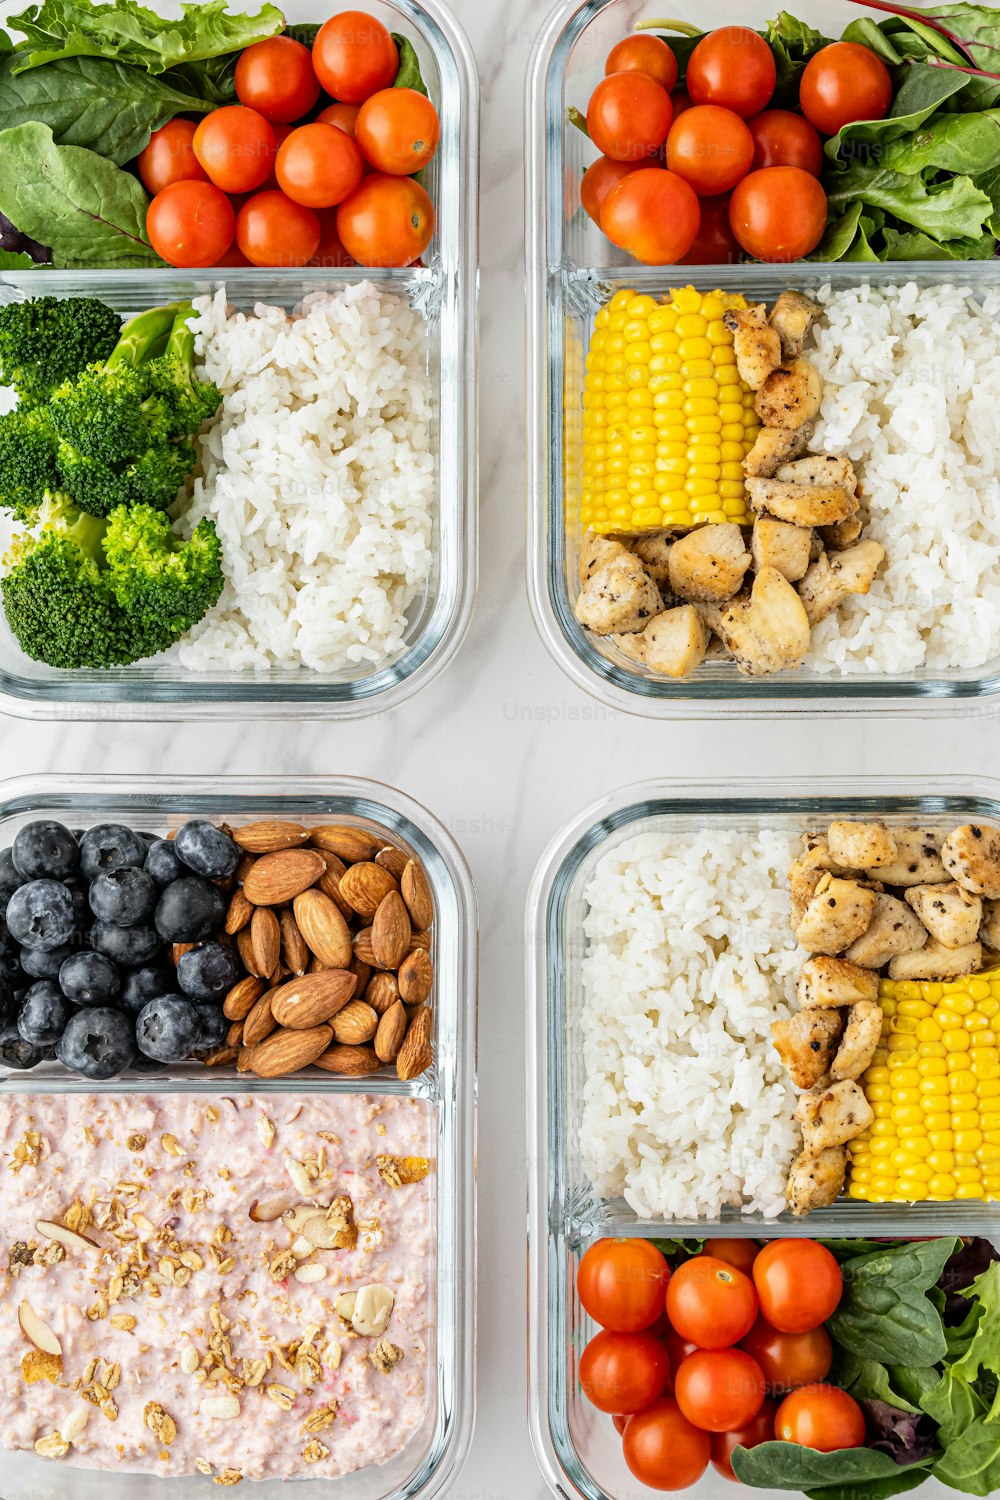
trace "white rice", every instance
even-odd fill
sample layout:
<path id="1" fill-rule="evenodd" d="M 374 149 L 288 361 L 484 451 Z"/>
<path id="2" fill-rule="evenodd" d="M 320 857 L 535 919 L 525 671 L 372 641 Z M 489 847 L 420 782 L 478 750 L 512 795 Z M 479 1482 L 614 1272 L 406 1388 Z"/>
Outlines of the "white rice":
<path id="1" fill-rule="evenodd" d="M 408 609 L 430 577 L 435 468 L 431 447 L 431 387 L 425 370 L 426 324 L 405 302 L 365 282 L 331 293 L 312 293 L 291 318 L 281 308 L 259 304 L 251 316 L 228 308 L 224 291 L 196 300 L 196 347 L 202 372 L 224 392 L 221 414 L 199 441 L 201 468 L 185 508 L 185 529 L 203 516 L 214 518 L 222 545 L 226 584 L 218 604 L 175 649 L 182 666 L 201 671 L 307 667 L 323 673 L 382 662 L 403 649 Z"/>
<path id="2" fill-rule="evenodd" d="M 1000 349 L 996 334 L 1000 296 L 990 291 L 978 306 L 970 291 L 951 286 L 920 289 L 912 282 L 899 287 L 821 290 L 826 316 L 816 325 L 814 358 L 827 382 L 815 447 L 834 453 L 846 453 L 856 462 L 872 520 L 865 533 L 885 546 L 889 559 L 867 597 L 852 597 L 816 628 L 806 667 L 819 672 L 899 674 L 919 669 L 978 668 L 1000 654 Z"/>
<path id="3" fill-rule="evenodd" d="M 792 839 L 775 833 L 729 833 L 714 829 L 690 836 L 650 831 L 628 839 L 601 858 L 588 887 L 582 1025 L 585 1081 L 580 1147 L 585 1170 L 601 1198 L 623 1198 L 639 1216 L 684 1220 L 716 1216 L 727 1205 L 773 1217 L 782 1212 L 788 1167 L 800 1138 L 792 1118 L 796 1096 L 771 1042 L 770 1023 L 789 1016 L 800 955 L 789 928 L 787 868 L 796 851 Z"/>

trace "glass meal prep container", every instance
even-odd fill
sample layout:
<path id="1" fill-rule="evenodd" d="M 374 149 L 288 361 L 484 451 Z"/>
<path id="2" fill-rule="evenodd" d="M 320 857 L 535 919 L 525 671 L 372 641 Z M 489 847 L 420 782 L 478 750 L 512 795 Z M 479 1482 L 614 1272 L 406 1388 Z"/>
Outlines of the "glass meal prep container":
<path id="1" fill-rule="evenodd" d="M 292 308 L 308 294 L 370 279 L 379 290 L 407 300 L 427 321 L 427 368 L 431 379 L 433 410 L 432 448 L 436 461 L 431 576 L 410 607 L 404 651 L 374 667 L 369 664 L 329 672 L 281 668 L 258 672 L 195 672 L 158 660 L 106 670 L 58 670 L 27 658 L 0 617 L 0 709 L 19 717 L 62 719 L 355 718 L 399 704 L 433 678 L 456 653 L 470 621 L 476 590 L 477 483 L 478 74 L 466 36 L 446 5 L 436 0 L 366 0 L 365 9 L 412 41 L 441 122 L 440 146 L 425 175 L 436 213 L 435 233 L 421 266 L 397 269 L 345 268 L 186 270 L 41 270 L 0 272 L 0 300 L 43 295 L 95 295 L 125 315 L 183 297 L 211 294 L 225 285 L 230 303 L 248 312 L 260 301 Z M 283 8 L 289 25 L 323 21 L 338 9 L 312 0 L 290 0 Z"/>
<path id="2" fill-rule="evenodd" d="M 656 676 L 630 660 L 609 641 L 583 630 L 572 613 L 579 587 L 582 396 L 586 356 L 597 312 L 622 287 L 658 295 L 682 286 L 740 292 L 755 300 L 772 299 L 783 289 L 896 284 L 913 280 L 921 287 L 948 282 L 983 292 L 1000 287 L 1000 262 L 935 262 L 644 267 L 607 241 L 580 206 L 579 182 L 596 153 L 588 140 L 566 117 L 571 105 L 583 110 L 604 69 L 607 52 L 641 20 L 664 14 L 664 7 L 638 0 L 566 0 L 552 11 L 535 45 L 528 73 L 526 203 L 528 530 L 527 561 L 528 594 L 536 625 L 554 659 L 575 682 L 611 708 L 655 718 L 812 712 L 826 708 L 861 713 L 903 708 L 929 715 L 992 700 L 1000 690 L 1000 658 L 974 669 L 922 669 L 902 675 L 818 673 L 804 669 L 753 679 L 740 675 L 732 662 L 710 658 L 683 682 Z M 682 0 L 665 11 L 706 31 L 733 22 L 760 28 L 782 8 L 769 0 L 750 0 L 736 8 L 722 0 Z M 834 38 L 860 13 L 845 0 L 803 0 L 791 8 L 796 16 Z"/>
<path id="3" fill-rule="evenodd" d="M 796 1219 L 785 1213 L 773 1220 L 728 1209 L 715 1220 L 640 1219 L 623 1200 L 603 1201 L 596 1196 L 583 1168 L 578 1143 L 585 1082 L 581 1032 L 584 892 L 600 857 L 635 834 L 658 829 L 671 832 L 776 830 L 793 834 L 822 827 L 833 818 L 882 818 L 891 826 L 950 819 L 1000 822 L 1000 781 L 990 778 L 876 776 L 860 778 L 751 778 L 737 795 L 726 782 L 687 780 L 645 782 L 613 792 L 586 810 L 552 840 L 536 868 L 526 900 L 527 984 L 529 1227 L 529 1422 L 535 1455 L 552 1492 L 576 1500 L 639 1500 L 651 1494 L 628 1473 L 611 1420 L 584 1400 L 577 1377 L 578 1355 L 596 1329 L 580 1306 L 575 1281 L 578 1258 L 592 1241 L 605 1235 L 650 1237 L 751 1236 L 760 1239 L 794 1236 L 894 1238 L 954 1234 L 1000 1235 L 1000 1204 L 974 1201 L 876 1205 L 841 1197 L 833 1206 Z M 732 1486 L 710 1467 L 691 1493 L 699 1500 L 723 1500 Z M 930 1480 L 929 1500 L 947 1493 Z"/>
<path id="4" fill-rule="evenodd" d="M 307 1094 L 312 1102 L 366 1094 L 424 1099 L 432 1113 L 431 1135 L 435 1149 L 431 1286 L 436 1325 L 426 1414 L 403 1448 L 384 1465 L 365 1467 L 334 1481 L 345 1500 L 425 1500 L 448 1491 L 467 1454 L 474 1421 L 475 1284 L 476 902 L 470 872 L 452 837 L 421 805 L 391 788 L 358 778 L 274 778 L 268 785 L 249 777 L 220 778 L 40 776 L 0 782 L 0 846 L 8 847 L 19 827 L 38 817 L 52 817 L 78 828 L 115 818 L 152 831 L 170 829 L 191 815 L 237 822 L 271 817 L 313 823 L 335 820 L 365 828 L 379 827 L 424 865 L 435 903 L 433 952 L 435 963 L 433 1065 L 417 1079 L 401 1083 L 391 1071 L 354 1080 L 314 1070 L 273 1081 L 189 1063 L 146 1075 L 133 1071 L 106 1085 L 80 1078 L 51 1063 L 25 1073 L 2 1072 L 0 1094 L 9 1096 L 82 1095 L 248 1095 L 271 1098 L 276 1113 L 291 1096 Z M 4 1500 L 95 1500 L 166 1488 L 181 1495 L 218 1495 L 213 1479 L 196 1474 L 182 1478 L 87 1469 L 0 1447 Z M 260 1500 L 279 1500 L 279 1479 L 247 1481 Z M 325 1493 L 330 1480 L 309 1480 L 307 1468 L 300 1485 L 303 1494 Z"/>

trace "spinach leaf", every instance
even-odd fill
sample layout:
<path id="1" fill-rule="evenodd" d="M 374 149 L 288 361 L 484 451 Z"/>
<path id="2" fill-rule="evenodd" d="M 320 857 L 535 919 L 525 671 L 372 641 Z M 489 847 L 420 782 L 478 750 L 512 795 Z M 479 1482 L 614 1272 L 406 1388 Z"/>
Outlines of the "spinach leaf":
<path id="1" fill-rule="evenodd" d="M 865 1399 L 882 1402 L 913 1415 L 919 1415 L 923 1408 L 911 1402 L 894 1388 L 887 1366 L 877 1361 L 863 1358 L 844 1349 L 837 1349 L 831 1373 L 832 1382 L 846 1390 L 857 1400 Z"/>
<path id="2" fill-rule="evenodd" d="M 907 15 L 904 19 L 909 27 L 944 55 L 965 65 L 970 57 L 975 66 L 987 72 L 1000 72 L 1000 11 L 996 6 L 975 4 L 960 0 L 961 3 L 920 7 L 919 17 Z M 949 35 L 945 37 L 926 22 L 938 22 Z"/>
<path id="3" fill-rule="evenodd" d="M 937 1385 L 940 1377 L 937 1369 L 933 1367 L 914 1367 L 895 1365 L 889 1365 L 888 1372 L 891 1388 L 896 1394 L 897 1402 L 901 1401 L 923 1408 L 921 1404 L 923 1396 Z"/>
<path id="4" fill-rule="evenodd" d="M 978 238 L 993 211 L 992 200 L 966 176 L 958 176 L 944 182 L 928 184 L 921 175 L 908 176 L 877 164 L 859 162 L 831 178 L 827 185 L 831 213 L 843 212 L 852 201 L 859 200 L 868 206 L 882 209 L 907 225 L 924 232 L 939 243 L 963 237 Z"/>
<path id="5" fill-rule="evenodd" d="M 921 1485 L 927 1477 L 927 1471 L 921 1463 L 896 1466 L 895 1472 L 863 1484 L 852 1483 L 848 1488 L 841 1484 L 811 1489 L 807 1494 L 810 1500 L 886 1500 L 890 1497 L 910 1491 Z"/>
<path id="6" fill-rule="evenodd" d="M 33 269 L 37 264 L 28 253 L 4 250 L 0 250 L 0 270 L 15 269 Z"/>
<path id="7" fill-rule="evenodd" d="M 768 23 L 764 35 L 771 48 L 776 67 L 776 84 L 772 107 L 784 104 L 797 105 L 799 81 L 809 59 L 824 46 L 828 44 L 828 40 L 818 31 L 783 10 L 774 21 Z"/>
<path id="8" fill-rule="evenodd" d="M 995 237 L 1000 238 L 1000 168 L 985 173 L 975 177 L 976 186 L 990 197 L 992 204 L 992 213 L 987 225 Z"/>
<path id="9" fill-rule="evenodd" d="M 750 1450 L 737 1447 L 732 1456 L 733 1470 L 741 1481 L 754 1487 L 799 1490 L 811 1495 L 829 1488 L 843 1494 L 867 1496 L 867 1484 L 893 1480 L 918 1472 L 921 1480 L 926 1477 L 927 1459 L 902 1467 L 886 1454 L 867 1448 L 846 1449 L 822 1452 L 791 1443 L 774 1441 L 763 1443 Z M 880 1493 L 899 1493 L 894 1489 Z"/>
<path id="10" fill-rule="evenodd" d="M 180 19 L 166 19 L 134 0 L 117 0 L 104 4 L 93 4 L 88 0 L 41 0 L 8 19 L 8 26 L 26 37 L 16 48 L 15 70 L 19 72 L 44 65 L 58 57 L 97 56 L 137 65 L 156 75 L 173 66 L 240 51 L 255 42 L 283 31 L 285 18 L 276 7 L 266 2 L 255 17 L 231 13 L 226 0 L 206 0 L 202 3 L 182 3 Z"/>
<path id="11" fill-rule="evenodd" d="M 317 35 L 322 26 L 318 23 L 294 23 L 286 27 L 284 34 L 306 46 L 311 49 Z"/>
<path id="12" fill-rule="evenodd" d="M 857 1355 L 886 1364 L 899 1362 L 926 1367 L 942 1360 L 947 1350 L 941 1317 L 925 1294 L 937 1282 L 948 1259 L 957 1245 L 955 1238 L 946 1238 L 885 1249 L 847 1261 L 842 1268 L 844 1287 L 841 1302 L 828 1323 L 829 1333 L 838 1344 Z"/>
<path id="13" fill-rule="evenodd" d="M 932 1472 L 942 1483 L 968 1494 L 987 1496 L 1000 1487 L 1000 1425 L 976 1419 L 964 1432 L 948 1445 L 933 1467 Z"/>
<path id="14" fill-rule="evenodd" d="M 241 53 L 235 52 L 172 67 L 160 76 L 163 82 L 176 89 L 199 96 L 211 101 L 212 107 L 218 107 L 237 102 L 235 83 L 235 69 Z"/>
<path id="15" fill-rule="evenodd" d="M 841 260 L 853 245 L 857 236 L 859 223 L 864 209 L 863 203 L 859 200 L 849 205 L 841 217 L 832 221 L 828 226 L 820 243 L 808 259 L 823 262 L 831 262 Z"/>
<path id="16" fill-rule="evenodd" d="M 943 114 L 929 120 L 910 137 L 894 141 L 887 146 L 882 157 L 883 164 L 891 170 L 910 175 L 932 170 L 973 177 L 1000 167 L 1000 111 L 971 114 Z"/>
<path id="17" fill-rule="evenodd" d="M 75 146 L 57 146 L 47 125 L 36 123 L 14 127 L 0 133 L 0 208 L 24 234 L 52 246 L 52 264 L 63 267 L 98 266 L 110 267 L 160 264 L 147 239 L 145 229 L 147 197 L 138 179 L 92 152 Z"/>
<path id="18" fill-rule="evenodd" d="M 677 88 L 683 88 L 686 82 L 686 72 L 689 59 L 694 49 L 701 40 L 703 33 L 691 34 L 662 34 L 657 32 L 661 39 L 667 43 L 674 55 L 678 68 Z"/>
<path id="19" fill-rule="evenodd" d="M 892 38 L 880 23 L 875 22 L 871 16 L 853 20 L 842 33 L 841 40 L 865 46 L 871 50 L 890 66 L 899 65 L 903 60 L 903 55 L 894 44 Z"/>
<path id="20" fill-rule="evenodd" d="M 428 92 L 422 77 L 418 58 L 415 50 L 409 39 L 399 33 L 392 33 L 392 38 L 396 44 L 399 55 L 399 68 L 393 87 L 400 88 L 404 87 L 412 89 L 426 96 Z"/>
<path id="21" fill-rule="evenodd" d="M 824 148 L 826 155 L 834 162 L 880 161 L 884 147 L 895 140 L 905 140 L 937 111 L 945 101 L 965 87 L 965 75 L 952 71 L 916 64 L 909 69 L 897 93 L 889 117 L 879 121 L 861 121 L 845 126 L 838 135 L 828 140 Z"/>
<path id="22" fill-rule="evenodd" d="M 658 1239 L 651 1241 L 668 1260 L 680 1257 L 691 1257 L 700 1253 L 704 1247 L 705 1239 L 691 1239 L 685 1240 L 669 1238 L 665 1239 Z"/>
<path id="23" fill-rule="evenodd" d="M 955 1375 L 954 1370 L 946 1370 L 935 1387 L 924 1395 L 921 1404 L 926 1414 L 939 1424 L 939 1442 L 946 1448 L 958 1439 L 976 1420 L 985 1415 L 987 1405 L 963 1377 Z"/>
<path id="24" fill-rule="evenodd" d="M 857 235 L 852 245 L 841 258 L 845 262 L 875 263 L 879 261 L 880 257 L 871 244 L 878 227 L 874 219 L 864 214 L 859 222 Z"/>
<path id="25" fill-rule="evenodd" d="M 871 1239 L 841 1238 L 825 1239 L 820 1242 L 840 1261 L 853 1259 L 860 1255 L 879 1251 L 885 1248 L 890 1244 L 897 1249 L 900 1243 L 898 1240 L 889 1242 Z"/>

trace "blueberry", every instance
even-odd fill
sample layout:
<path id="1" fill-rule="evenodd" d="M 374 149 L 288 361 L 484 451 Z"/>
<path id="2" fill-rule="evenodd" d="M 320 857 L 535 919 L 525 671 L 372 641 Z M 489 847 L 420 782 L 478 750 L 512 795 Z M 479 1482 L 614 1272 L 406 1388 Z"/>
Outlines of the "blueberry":
<path id="1" fill-rule="evenodd" d="M 190 1000 L 175 994 L 168 994 L 150 1000 L 140 1013 L 135 1024 L 135 1036 L 140 1050 L 148 1056 L 166 1063 L 179 1062 L 188 1058 L 199 1045 L 202 1033 L 202 1020 L 197 1008 Z"/>
<path id="2" fill-rule="evenodd" d="M 72 898 L 65 886 L 51 879 L 40 879 L 22 885 L 11 897 L 7 907 L 6 922 L 11 935 L 24 946 L 49 949 L 54 949 L 68 942 L 76 930 Z"/>
<path id="3" fill-rule="evenodd" d="M 21 965 L 24 973 L 36 979 L 55 979 L 64 961 L 75 951 L 70 943 L 51 950 L 35 949 L 25 947 L 21 949 Z"/>
<path id="4" fill-rule="evenodd" d="M 173 843 L 178 858 L 195 873 L 211 879 L 221 878 L 233 873 L 240 858 L 240 849 L 229 836 L 211 823 L 196 820 L 185 824 L 178 830 Z"/>
<path id="5" fill-rule="evenodd" d="M 157 888 L 151 876 L 141 869 L 129 866 L 97 875 L 90 886 L 89 903 L 94 915 L 100 920 L 122 926 L 132 926 L 152 916 L 157 900 Z"/>
<path id="6" fill-rule="evenodd" d="M 90 908 L 88 897 L 88 887 L 79 880 L 73 879 L 64 882 L 73 903 L 74 915 L 78 932 L 83 932 L 90 927 L 93 921 L 93 914 Z"/>
<path id="7" fill-rule="evenodd" d="M 80 865 L 80 851 L 76 840 L 68 829 L 56 821 L 41 820 L 26 825 L 17 833 L 11 851 L 14 866 L 24 881 L 47 877 L 62 881 L 75 873 Z"/>
<path id="8" fill-rule="evenodd" d="M 98 920 L 91 930 L 90 938 L 92 949 L 124 968 L 137 968 L 149 963 L 161 950 L 162 942 L 154 929 L 148 925 L 142 924 L 126 927 Z"/>
<path id="9" fill-rule="evenodd" d="M 136 1053 L 132 1019 L 116 1009 L 101 1007 L 89 1007 L 76 1013 L 70 1019 L 57 1046 L 56 1055 L 65 1066 L 90 1079 L 105 1080 L 123 1072 L 132 1062 Z"/>
<path id="10" fill-rule="evenodd" d="M 56 1044 L 72 1014 L 72 1008 L 57 985 L 51 980 L 41 980 L 28 990 L 17 1019 L 17 1029 L 24 1040 L 35 1045 L 45 1046 Z"/>
<path id="11" fill-rule="evenodd" d="M 0 904 L 5 905 L 9 898 L 18 887 L 24 883 L 13 862 L 13 850 L 9 848 L 0 851 Z"/>
<path id="12" fill-rule="evenodd" d="M 131 1065 L 133 1071 L 137 1073 L 148 1074 L 156 1073 L 164 1070 L 166 1066 L 163 1062 L 148 1057 L 138 1050 Z"/>
<path id="13" fill-rule="evenodd" d="M 20 946 L 9 933 L 4 922 L 0 919 L 0 978 L 6 979 L 16 986 L 23 973 L 20 961 Z"/>
<path id="14" fill-rule="evenodd" d="M 241 965 L 232 950 L 216 942 L 209 942 L 186 952 L 177 963 L 177 985 L 184 994 L 196 1000 L 210 1000 L 224 997 L 241 976 Z"/>
<path id="15" fill-rule="evenodd" d="M 70 956 L 61 964 L 58 975 L 59 986 L 67 999 L 78 1005 L 113 1005 L 117 999 L 122 984 L 117 968 L 109 959 L 94 951 L 81 951 Z"/>
<path id="16" fill-rule="evenodd" d="M 146 848 L 141 839 L 128 828 L 119 824 L 101 824 L 88 829 L 80 839 L 81 870 L 86 880 L 91 881 L 100 873 L 130 866 L 141 868 L 146 857 Z"/>
<path id="17" fill-rule="evenodd" d="M 195 1008 L 199 1016 L 201 1031 L 197 1049 L 199 1054 L 206 1054 L 220 1049 L 226 1044 L 230 1023 L 219 1006 L 208 1004 L 197 1004 Z"/>
<path id="18" fill-rule="evenodd" d="M 149 1001 L 158 997 L 172 992 L 175 982 L 174 976 L 165 970 L 152 966 L 147 966 L 130 971 L 125 977 L 122 988 L 121 999 L 122 1005 L 134 1014 L 138 1014 Z"/>
<path id="19" fill-rule="evenodd" d="M 15 1025 L 7 1025 L 0 1033 L 0 1064 L 12 1069 L 25 1070 L 33 1068 L 53 1054 L 50 1048 L 26 1042 Z"/>
<path id="20" fill-rule="evenodd" d="M 173 882 L 163 890 L 157 905 L 154 919 L 157 930 L 163 939 L 171 943 L 182 942 L 199 942 L 209 937 L 222 926 L 225 913 L 225 901 L 219 889 L 206 880 L 193 876 L 187 876 Z"/>
<path id="21" fill-rule="evenodd" d="M 20 1001 L 14 990 L 5 979 L 0 978 L 0 1027 L 5 1027 L 14 1022 L 20 1005 Z"/>
<path id="22" fill-rule="evenodd" d="M 152 878 L 158 887 L 165 887 L 185 874 L 186 868 L 178 858 L 172 841 L 159 839 L 152 844 L 147 854 L 144 869 Z"/>

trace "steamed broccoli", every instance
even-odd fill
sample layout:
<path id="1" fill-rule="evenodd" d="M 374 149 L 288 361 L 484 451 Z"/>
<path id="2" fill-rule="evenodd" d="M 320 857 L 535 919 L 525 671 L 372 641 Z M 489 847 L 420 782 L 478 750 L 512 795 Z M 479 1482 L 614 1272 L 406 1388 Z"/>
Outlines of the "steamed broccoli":
<path id="1" fill-rule="evenodd" d="M 0 506 L 10 510 L 22 521 L 32 521 L 45 498 L 46 492 L 59 486 L 56 459 L 58 440 L 44 409 L 19 410 L 0 417 Z"/>
<path id="2" fill-rule="evenodd" d="M 224 580 L 221 563 L 221 547 L 212 521 L 203 517 L 187 542 L 174 535 L 168 517 L 148 505 L 139 505 L 114 512 L 103 542 L 111 586 L 119 603 L 134 620 L 142 620 L 150 630 L 163 629 L 175 640 L 196 624 L 219 598 Z"/>
<path id="3" fill-rule="evenodd" d="M 119 339 L 122 329 L 118 314 L 100 300 L 90 297 L 60 299 L 46 297 L 0 306 L 0 383 L 16 387 L 22 409 L 46 403 L 59 385 L 78 374 L 87 364 L 108 359 Z"/>

